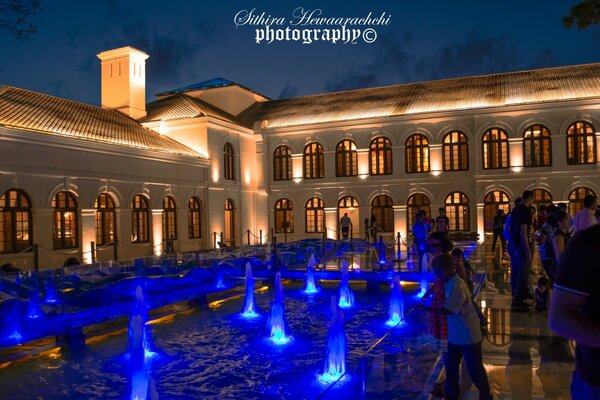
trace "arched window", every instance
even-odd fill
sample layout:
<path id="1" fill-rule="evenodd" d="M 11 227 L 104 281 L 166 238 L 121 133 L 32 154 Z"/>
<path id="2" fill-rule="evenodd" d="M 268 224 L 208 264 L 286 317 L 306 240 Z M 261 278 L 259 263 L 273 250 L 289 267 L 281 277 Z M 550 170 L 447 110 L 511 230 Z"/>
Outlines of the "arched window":
<path id="1" fill-rule="evenodd" d="M 313 197 L 307 201 L 305 208 L 306 233 L 322 233 L 324 229 L 324 201 L 317 197 Z"/>
<path id="2" fill-rule="evenodd" d="M 94 208 L 96 208 L 96 244 L 100 246 L 105 245 L 109 243 L 114 242 L 116 230 L 116 220 L 115 203 L 111 195 L 107 193 L 101 193 L 95 201 Z"/>
<path id="3" fill-rule="evenodd" d="M 463 192 L 452 192 L 445 198 L 445 212 L 450 221 L 449 228 L 450 231 L 470 231 L 470 218 L 469 199 Z"/>
<path id="4" fill-rule="evenodd" d="M 596 163 L 596 140 L 594 127 L 589 122 L 583 121 L 577 121 L 569 126 L 567 130 L 567 164 L 572 165 L 592 164 Z"/>
<path id="5" fill-rule="evenodd" d="M 422 134 L 413 134 L 407 139 L 405 151 L 406 169 L 406 173 L 414 173 L 429 172 L 429 147 L 427 138 Z"/>
<path id="6" fill-rule="evenodd" d="M 545 126 L 538 124 L 529 127 L 524 131 L 523 138 L 524 167 L 543 167 L 552 165 L 551 152 L 551 138 L 549 130 Z"/>
<path id="7" fill-rule="evenodd" d="M 131 203 L 132 215 L 132 230 L 131 243 L 144 243 L 149 242 L 149 206 L 147 198 L 145 196 L 138 194 L 133 199 Z"/>
<path id="8" fill-rule="evenodd" d="M 0 234 L 0 254 L 21 252 L 32 246 L 32 222 L 31 203 L 26 193 L 19 189 L 10 189 L 3 194 L 0 198 L 0 223 L 1 227 Z"/>
<path id="9" fill-rule="evenodd" d="M 324 178 L 324 155 L 322 146 L 316 142 L 312 142 L 305 146 L 303 157 L 304 175 L 304 179 L 309 179 Z"/>
<path id="10" fill-rule="evenodd" d="M 412 233 L 412 227 L 416 220 L 416 216 L 417 212 L 422 210 L 425 211 L 427 216 L 431 217 L 431 204 L 430 200 L 428 196 L 422 193 L 416 193 L 411 195 L 408 199 L 407 204 L 407 220 L 408 224 L 407 229 L 408 233 Z"/>
<path id="11" fill-rule="evenodd" d="M 199 239 L 202 237 L 201 232 L 201 211 L 200 200 L 196 197 L 190 197 L 188 204 L 188 235 L 189 239 Z"/>
<path id="12" fill-rule="evenodd" d="M 553 199 L 551 194 L 548 190 L 540 188 L 537 188 L 532 190 L 533 194 L 534 195 L 532 204 L 536 207 L 536 210 L 538 210 L 540 205 L 548 205 L 552 203 Z"/>
<path id="13" fill-rule="evenodd" d="M 162 226 L 163 240 L 177 239 L 177 228 L 176 209 L 176 205 L 174 199 L 170 196 L 166 196 L 163 200 Z"/>
<path id="14" fill-rule="evenodd" d="M 66 249 L 78 247 L 78 208 L 75 196 L 71 192 L 63 191 L 56 194 L 52 202 L 53 214 L 53 245 L 54 249 Z"/>
<path id="15" fill-rule="evenodd" d="M 570 192 L 569 197 L 569 213 L 573 218 L 576 213 L 582 209 L 583 205 L 582 203 L 585 196 L 590 195 L 596 196 L 596 194 L 593 190 L 588 187 L 578 187 Z"/>
<path id="16" fill-rule="evenodd" d="M 233 147 L 230 143 L 227 142 L 224 147 L 224 180 L 235 180 L 235 155 Z"/>
<path id="17" fill-rule="evenodd" d="M 340 177 L 357 176 L 357 152 L 355 143 L 352 140 L 346 139 L 338 143 L 336 150 L 336 176 Z"/>
<path id="18" fill-rule="evenodd" d="M 510 210 L 510 200 L 508 196 L 504 191 L 498 190 L 493 190 L 488 193 L 484 198 L 484 228 L 486 232 L 493 231 L 493 220 L 499 210 L 503 210 L 506 216 Z"/>
<path id="19" fill-rule="evenodd" d="M 499 128 L 491 128 L 484 133 L 482 138 L 483 168 L 486 169 L 493 169 L 508 168 L 509 164 L 508 139 L 506 132 Z"/>
<path id="20" fill-rule="evenodd" d="M 293 205 L 290 200 L 286 199 L 279 199 L 275 204 L 275 233 L 294 233 L 294 218 Z"/>
<path id="21" fill-rule="evenodd" d="M 291 149 L 287 146 L 283 145 L 277 147 L 273 155 L 273 172 L 275 181 L 292 180 L 292 154 Z"/>
<path id="22" fill-rule="evenodd" d="M 378 195 L 372 200 L 371 205 L 371 214 L 375 215 L 378 226 L 378 228 L 384 232 L 394 232 L 394 222 L 393 201 L 389 196 L 385 195 Z"/>
<path id="23" fill-rule="evenodd" d="M 370 144 L 369 155 L 370 175 L 381 175 L 392 174 L 393 170 L 392 153 L 392 149 L 391 142 L 385 137 L 380 136 L 373 139 Z"/>
<path id="24" fill-rule="evenodd" d="M 460 131 L 451 131 L 446 134 L 443 139 L 443 171 L 464 171 L 469 169 L 468 158 L 468 141 L 466 135 Z"/>

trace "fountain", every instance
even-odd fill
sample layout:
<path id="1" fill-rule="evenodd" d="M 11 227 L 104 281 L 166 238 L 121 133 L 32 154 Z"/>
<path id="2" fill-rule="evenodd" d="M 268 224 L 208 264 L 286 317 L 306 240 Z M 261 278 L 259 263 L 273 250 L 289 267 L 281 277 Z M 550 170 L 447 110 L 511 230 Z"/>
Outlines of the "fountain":
<path id="1" fill-rule="evenodd" d="M 348 260 L 342 258 L 341 265 L 341 277 L 339 289 L 339 306 L 343 308 L 348 308 L 354 306 L 354 295 L 349 286 Z"/>
<path id="2" fill-rule="evenodd" d="M 141 286 L 137 286 L 135 293 L 135 297 L 133 309 L 130 316 L 128 331 L 130 350 L 130 356 L 133 363 L 143 363 L 144 360 L 154 357 L 156 353 L 152 351 L 151 326 L 147 324 L 148 320 L 148 310 L 144 295 Z"/>
<path id="3" fill-rule="evenodd" d="M 270 339 L 274 344 L 281 345 L 287 344 L 290 340 L 292 336 L 286 336 L 284 314 L 284 296 L 283 287 L 281 279 L 281 273 L 277 271 L 275 281 L 275 297 L 270 316 L 267 324 L 267 328 L 270 333 Z"/>
<path id="4" fill-rule="evenodd" d="M 23 316 L 23 302 L 19 301 L 7 301 L 0 305 L 0 317 L 3 322 L 0 326 L 0 341 L 7 340 L 14 343 L 20 344 L 23 338 L 21 333 L 22 331 L 21 323 Z"/>
<path id="5" fill-rule="evenodd" d="M 421 280 L 420 283 L 420 291 L 417 296 L 418 297 L 420 298 L 424 296 L 429 288 L 429 282 L 426 280 Z"/>
<path id="6" fill-rule="evenodd" d="M 252 273 L 252 268 L 250 262 L 247 262 L 245 268 L 246 274 L 245 278 L 246 280 L 246 290 L 244 306 L 242 314 L 243 318 L 256 318 L 260 315 L 255 311 L 254 294 L 254 281 Z"/>
<path id="7" fill-rule="evenodd" d="M 404 301 L 400 278 L 397 274 L 393 280 L 392 285 L 390 302 L 389 311 L 389 319 L 385 323 L 389 326 L 395 326 L 399 324 L 401 325 L 405 324 L 404 319 Z"/>
<path id="8" fill-rule="evenodd" d="M 328 342 L 323 374 L 319 376 L 319 380 L 323 383 L 327 384 L 335 382 L 339 380 L 344 375 L 345 371 L 346 341 L 344 326 L 344 315 L 341 309 L 338 305 L 335 296 L 331 297 L 331 306 L 332 316 L 328 336 Z"/>
<path id="9" fill-rule="evenodd" d="M 52 278 L 48 278 L 45 283 L 45 288 L 44 293 L 45 291 L 44 303 L 49 304 L 59 303 L 58 302 L 58 298 L 57 298 L 55 289 L 54 284 Z"/>
<path id="10" fill-rule="evenodd" d="M 30 298 L 28 303 L 27 316 L 28 319 L 37 319 L 43 316 L 43 311 L 42 311 L 39 299 L 39 292 L 36 290 L 32 290 L 30 293 Z"/>
<path id="11" fill-rule="evenodd" d="M 222 289 L 226 287 L 226 286 L 224 283 L 224 272 L 220 267 L 217 271 L 217 277 L 216 288 L 218 289 Z"/>
<path id="12" fill-rule="evenodd" d="M 307 269 L 307 273 L 305 293 L 309 294 L 313 294 L 318 292 L 318 290 L 315 282 L 314 273 L 314 267 L 316 264 L 316 262 L 314 254 L 311 254 L 308 264 Z"/>

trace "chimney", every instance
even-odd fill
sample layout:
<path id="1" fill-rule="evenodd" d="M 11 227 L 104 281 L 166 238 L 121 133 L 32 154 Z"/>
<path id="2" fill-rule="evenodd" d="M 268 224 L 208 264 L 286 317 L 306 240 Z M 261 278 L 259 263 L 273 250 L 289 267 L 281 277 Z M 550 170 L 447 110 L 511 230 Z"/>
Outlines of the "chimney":
<path id="1" fill-rule="evenodd" d="M 139 119 L 146 116 L 145 84 L 145 61 L 149 56 L 145 53 L 132 47 L 127 46 L 120 48 L 102 52 L 96 56 L 101 60 L 101 100 L 102 108 L 114 109 L 134 119 Z"/>

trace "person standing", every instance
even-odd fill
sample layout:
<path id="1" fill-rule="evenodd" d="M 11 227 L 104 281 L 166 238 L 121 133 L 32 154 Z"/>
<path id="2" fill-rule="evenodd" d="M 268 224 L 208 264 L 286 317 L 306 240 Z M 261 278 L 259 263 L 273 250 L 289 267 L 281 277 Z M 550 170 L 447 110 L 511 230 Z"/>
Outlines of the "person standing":
<path id="1" fill-rule="evenodd" d="M 374 244 L 376 241 L 378 227 L 377 229 L 377 222 L 376 217 L 373 213 L 370 220 L 369 229 L 371 235 L 372 241 Z"/>
<path id="2" fill-rule="evenodd" d="M 345 213 L 343 217 L 340 220 L 340 225 L 342 236 L 344 240 L 348 239 L 349 233 L 352 228 L 352 222 L 347 213 Z"/>
<path id="3" fill-rule="evenodd" d="M 548 217 L 548 223 L 551 228 L 551 240 L 553 249 L 552 253 L 554 257 L 550 266 L 551 276 L 555 276 L 557 271 L 560 258 L 571 236 L 570 231 L 570 227 L 568 215 L 565 211 L 559 210 Z"/>
<path id="4" fill-rule="evenodd" d="M 533 192 L 526 190 L 522 194 L 522 203 L 515 207 L 511 217 L 510 226 L 510 245 L 512 246 L 511 265 L 512 266 L 511 275 L 512 301 L 511 306 L 514 311 L 529 311 L 529 307 L 525 304 L 525 300 L 532 297 L 529 291 L 528 282 L 531 271 L 532 255 L 530 248 L 530 242 L 532 222 L 532 218 L 531 207 L 533 199 Z"/>
<path id="5" fill-rule="evenodd" d="M 449 219 L 445 214 L 445 210 L 442 206 L 439 209 L 439 214 L 435 219 L 435 232 L 439 232 L 444 234 L 444 235 L 448 236 L 449 226 Z"/>
<path id="6" fill-rule="evenodd" d="M 506 240 L 504 236 L 504 229 L 505 217 L 503 209 L 499 209 L 494 217 L 493 222 L 493 239 L 492 248 L 495 253 L 497 239 L 500 238 L 502 250 L 502 254 L 506 252 Z"/>
<path id="7" fill-rule="evenodd" d="M 369 229 L 369 218 L 365 218 L 364 221 L 364 239 L 365 241 L 369 241 L 370 230 Z"/>
<path id="8" fill-rule="evenodd" d="M 571 395 L 573 399 L 600 399 L 600 285 L 600 252 L 597 247 L 600 242 L 600 225 L 595 225 L 577 233 L 568 243 L 560 260 L 550 306 L 549 324 L 552 331 L 559 335 L 576 341 L 576 365 L 571 384 Z"/>
<path id="9" fill-rule="evenodd" d="M 573 230 L 575 233 L 596 224 L 596 220 L 594 215 L 597 205 L 597 200 L 596 196 L 592 195 L 586 195 L 583 200 L 583 207 L 575 216 L 573 222 Z"/>
<path id="10" fill-rule="evenodd" d="M 445 282 L 444 286 L 445 302 L 443 307 L 427 307 L 420 304 L 416 306 L 426 311 L 447 316 L 448 332 L 448 349 L 444 362 L 446 373 L 446 380 L 444 390 L 446 400 L 458 400 L 460 396 L 459 373 L 461 358 L 464 358 L 466 368 L 473 383 L 479 391 L 479 400 L 487 400 L 492 398 L 487 374 L 483 365 L 481 344 L 483 339 L 478 317 L 466 282 L 458 277 L 452 257 L 448 254 L 442 254 L 434 259 L 432 264 L 436 277 Z"/>
<path id="11" fill-rule="evenodd" d="M 416 215 L 416 220 L 412 227 L 412 232 L 413 240 L 417 249 L 419 270 L 423 272 L 427 272 L 422 268 L 424 268 L 423 259 L 427 250 L 426 241 L 429 234 L 431 230 L 431 225 L 423 220 L 423 215 L 420 210 Z"/>

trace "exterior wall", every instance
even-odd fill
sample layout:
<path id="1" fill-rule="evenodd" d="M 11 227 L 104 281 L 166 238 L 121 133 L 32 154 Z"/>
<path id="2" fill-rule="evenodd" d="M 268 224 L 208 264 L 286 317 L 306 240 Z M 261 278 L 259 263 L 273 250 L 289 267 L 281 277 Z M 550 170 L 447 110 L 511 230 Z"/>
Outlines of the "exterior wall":
<path id="1" fill-rule="evenodd" d="M 269 189 L 270 226 L 274 223 L 274 203 L 281 198 L 289 198 L 294 205 L 295 235 L 304 235 L 304 212 L 306 200 L 315 195 L 324 199 L 326 208 L 335 207 L 342 196 L 351 195 L 359 201 L 360 222 L 370 215 L 370 202 L 377 194 L 388 194 L 396 206 L 403 207 L 403 212 L 396 208 L 394 220 L 394 231 L 406 235 L 406 206 L 409 196 L 414 193 L 424 193 L 430 198 L 432 214 L 437 215 L 437 209 L 443 205 L 447 194 L 459 190 L 468 196 L 470 204 L 470 230 L 483 236 L 483 198 L 490 190 L 499 189 L 504 190 L 512 202 L 524 189 L 547 188 L 555 201 L 568 201 L 568 193 L 577 186 L 588 186 L 600 195 L 599 165 L 566 165 L 566 131 L 569 124 L 577 120 L 590 121 L 596 130 L 600 132 L 600 104 L 588 101 L 580 101 L 533 106 L 506 107 L 476 111 L 466 111 L 376 119 L 257 131 L 265 138 L 264 166 Z M 522 136 L 525 129 L 535 123 L 543 124 L 550 130 L 552 141 L 552 167 L 523 168 Z M 484 170 L 482 166 L 482 134 L 490 127 L 500 127 L 506 130 L 510 143 L 510 168 L 504 169 Z M 442 142 L 444 134 L 452 130 L 459 130 L 467 134 L 469 150 L 469 171 L 442 171 Z M 429 141 L 431 169 L 430 173 L 407 173 L 405 167 L 405 142 L 412 133 L 423 133 Z M 393 155 L 393 175 L 368 176 L 368 149 L 371 139 L 381 135 L 391 140 Z M 347 138 L 357 143 L 359 176 L 339 178 L 335 176 L 335 149 L 338 142 Z M 323 179 L 301 179 L 303 147 L 312 140 L 322 144 L 325 154 L 325 171 Z M 272 159 L 274 150 L 284 143 L 293 151 L 293 181 L 273 181 Z M 333 218 L 325 218 L 328 228 L 337 229 L 338 214 L 332 227 Z M 359 231 L 362 236 L 362 222 Z"/>
<path id="2" fill-rule="evenodd" d="M 162 245 L 153 250 L 152 237 L 156 230 L 150 231 L 150 243 L 136 244 L 131 243 L 131 201 L 136 194 L 143 194 L 149 197 L 150 210 L 162 210 L 162 199 L 167 194 L 174 196 L 177 206 L 178 224 L 177 228 L 178 240 L 174 245 L 181 251 L 206 248 L 207 234 L 205 225 L 202 239 L 188 240 L 187 213 L 189 196 L 196 195 L 206 205 L 206 184 L 208 176 L 208 162 L 202 159 L 150 152 L 84 141 L 67 137 L 11 130 L 0 127 L 0 193 L 12 188 L 21 189 L 26 192 L 32 202 L 33 241 L 40 246 L 40 268 L 59 267 L 67 257 L 73 256 L 82 261 L 91 261 L 90 241 L 95 241 L 95 217 L 94 202 L 98 195 L 105 192 L 110 193 L 116 203 L 118 250 L 118 259 L 123 259 L 160 253 L 163 249 Z M 52 237 L 52 200 L 55 194 L 66 189 L 76 195 L 79 212 L 79 248 L 67 250 L 53 250 Z M 20 267 L 31 268 L 34 262 L 31 251 L 19 254 L 0 254 L 0 263 L 10 262 Z M 97 250 L 97 260 L 113 259 L 113 246 Z"/>

